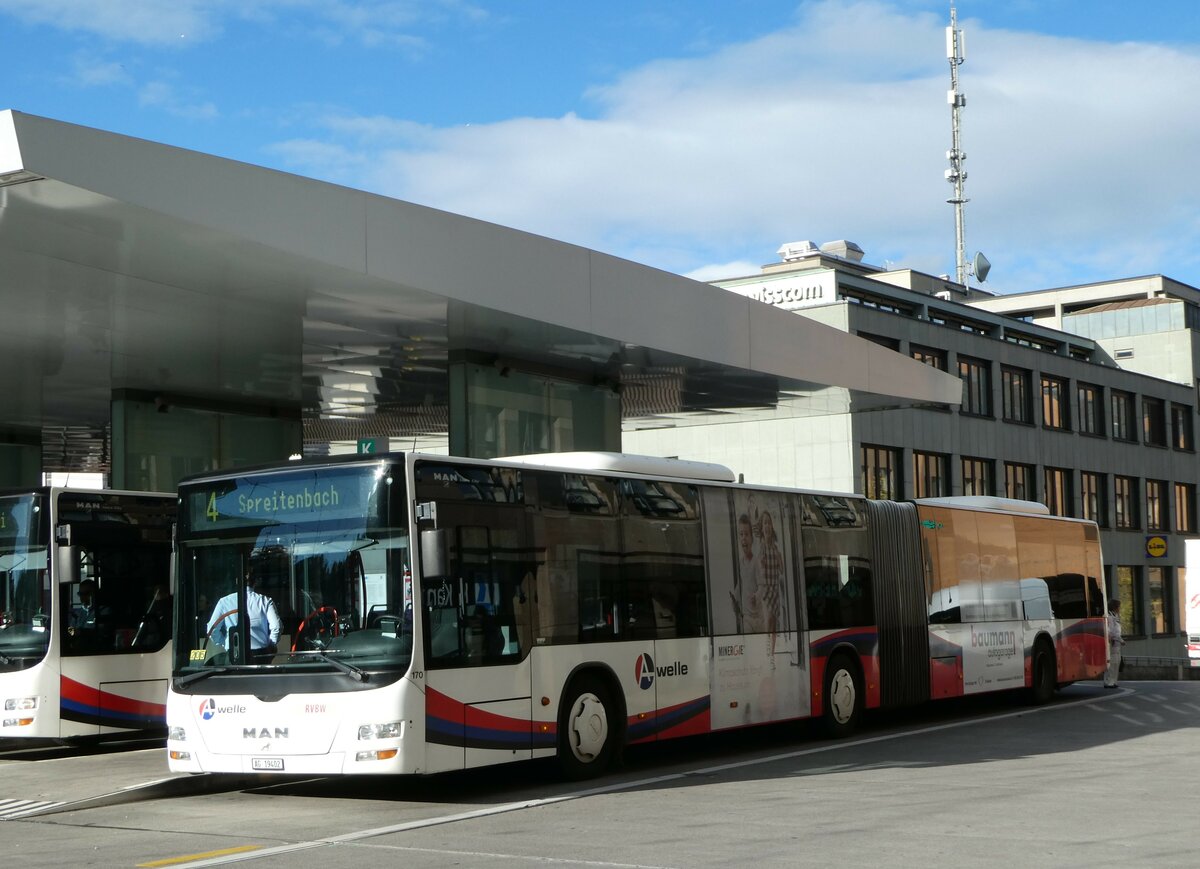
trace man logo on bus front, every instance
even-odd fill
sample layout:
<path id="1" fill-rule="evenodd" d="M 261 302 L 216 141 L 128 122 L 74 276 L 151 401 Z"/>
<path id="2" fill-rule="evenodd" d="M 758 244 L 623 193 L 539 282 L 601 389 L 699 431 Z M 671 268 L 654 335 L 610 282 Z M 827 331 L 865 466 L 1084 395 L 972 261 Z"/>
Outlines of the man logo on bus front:
<path id="1" fill-rule="evenodd" d="M 655 671 L 652 659 L 648 653 L 644 653 L 640 655 L 635 664 L 635 679 L 641 689 L 648 690 L 653 684 Z"/>

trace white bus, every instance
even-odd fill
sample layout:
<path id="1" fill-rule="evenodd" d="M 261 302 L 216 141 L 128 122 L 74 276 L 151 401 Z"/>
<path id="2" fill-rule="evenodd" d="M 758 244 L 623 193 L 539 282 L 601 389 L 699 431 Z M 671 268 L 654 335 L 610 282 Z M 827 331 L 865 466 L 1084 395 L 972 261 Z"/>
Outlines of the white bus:
<path id="1" fill-rule="evenodd" d="M 170 601 L 171 537 L 177 501 L 174 495 L 47 488 L 0 493 L 0 738 L 24 737 L 62 740 L 165 728 L 165 697 L 171 666 L 171 605 Z"/>
<path id="2" fill-rule="evenodd" d="M 484 461 L 417 454 L 343 458 L 191 478 L 180 485 L 176 611 L 179 634 L 167 709 L 170 769 L 189 772 L 428 773 L 555 755 L 569 778 L 597 774 L 625 745 L 819 715 L 836 736 L 852 731 L 865 709 L 897 707 L 939 698 L 1020 687 L 1044 703 L 1060 684 L 1098 677 L 1107 662 L 1098 531 L 1091 522 L 1049 516 L 1042 505 L 993 499 L 944 499 L 907 503 L 740 485 L 722 466 L 604 453 L 574 453 Z M 252 618 L 271 598 L 281 631 L 270 648 Z M 251 604 L 251 620 L 225 618 Z"/>

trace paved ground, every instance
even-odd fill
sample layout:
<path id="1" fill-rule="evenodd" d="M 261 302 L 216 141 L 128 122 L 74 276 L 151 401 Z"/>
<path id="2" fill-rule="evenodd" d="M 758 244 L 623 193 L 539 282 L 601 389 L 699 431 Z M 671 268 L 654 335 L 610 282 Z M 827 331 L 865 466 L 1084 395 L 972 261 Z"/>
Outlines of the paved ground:
<path id="1" fill-rule="evenodd" d="M 245 861 L 256 867 L 475 866 L 712 867 L 753 864 L 757 867 L 835 866 L 1196 866 L 1200 855 L 1192 798 L 1200 775 L 1200 682 L 1137 682 L 1106 692 L 1094 683 L 1071 686 L 1052 706 L 1028 710 L 1014 696 L 926 707 L 886 722 L 875 719 L 857 739 L 834 743 L 813 738 L 803 727 L 775 727 L 631 752 L 624 769 L 584 787 L 557 782 L 552 765 L 536 763 L 421 779 L 264 779 L 216 784 L 208 777 L 173 777 L 131 793 L 121 788 L 166 777 L 160 749 L 140 748 L 79 756 L 15 756 L 0 749 L 0 780 L 6 797 L 69 803 L 0 823 L 5 863 L 15 866 L 206 866 Z M 62 799 L 83 793 L 91 802 L 81 804 Z"/>

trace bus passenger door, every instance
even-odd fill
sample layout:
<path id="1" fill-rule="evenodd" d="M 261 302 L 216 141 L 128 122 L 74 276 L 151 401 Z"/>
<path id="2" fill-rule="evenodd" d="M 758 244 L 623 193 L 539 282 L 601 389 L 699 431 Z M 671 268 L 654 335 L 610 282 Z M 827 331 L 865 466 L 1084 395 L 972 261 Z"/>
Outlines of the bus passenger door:
<path id="1" fill-rule="evenodd" d="M 70 539 L 68 530 L 66 538 L 54 547 L 55 572 L 60 582 L 58 588 L 60 653 L 60 736 L 64 738 L 94 736 L 100 734 L 100 684 L 106 669 L 104 658 L 100 656 L 103 635 L 107 631 L 106 618 L 99 614 L 99 593 L 93 559 L 84 548 L 64 542 Z"/>
<path id="2" fill-rule="evenodd" d="M 168 574 L 169 548 L 165 547 L 140 560 L 119 551 L 85 545 L 59 545 L 57 549 L 60 606 L 60 736 L 67 738 L 165 726 L 165 700 L 170 652 L 169 632 L 158 634 L 152 643 L 141 645 L 134 643 L 149 608 L 155 604 L 154 580 L 160 575 L 150 568 L 161 568 L 163 578 Z"/>
<path id="3" fill-rule="evenodd" d="M 461 504 L 438 505 L 440 534 L 444 532 L 448 554 L 448 575 L 425 578 L 423 588 L 427 638 L 426 710 L 427 756 L 429 771 L 475 767 L 531 758 L 532 752 L 529 658 L 522 652 L 516 611 L 523 574 L 519 558 L 520 528 L 500 521 L 488 526 L 451 523 Z"/>

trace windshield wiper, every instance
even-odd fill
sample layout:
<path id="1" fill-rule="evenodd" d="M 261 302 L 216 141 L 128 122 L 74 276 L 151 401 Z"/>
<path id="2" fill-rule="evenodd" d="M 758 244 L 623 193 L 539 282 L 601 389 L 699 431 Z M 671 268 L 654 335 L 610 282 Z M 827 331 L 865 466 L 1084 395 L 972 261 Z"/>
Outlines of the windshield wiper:
<path id="1" fill-rule="evenodd" d="M 216 674 L 221 674 L 231 672 L 232 668 L 228 667 L 214 667 L 180 677 L 175 680 L 176 687 L 182 687 Z"/>
<path id="2" fill-rule="evenodd" d="M 12 663 L 12 659 L 9 658 L 2 654 L 0 654 L 0 665 L 6 666 Z"/>
<path id="3" fill-rule="evenodd" d="M 338 659 L 332 658 L 320 650 L 305 654 L 310 654 L 323 662 L 328 663 L 350 676 L 355 680 L 361 682 L 368 682 L 370 674 L 361 668 Z"/>

